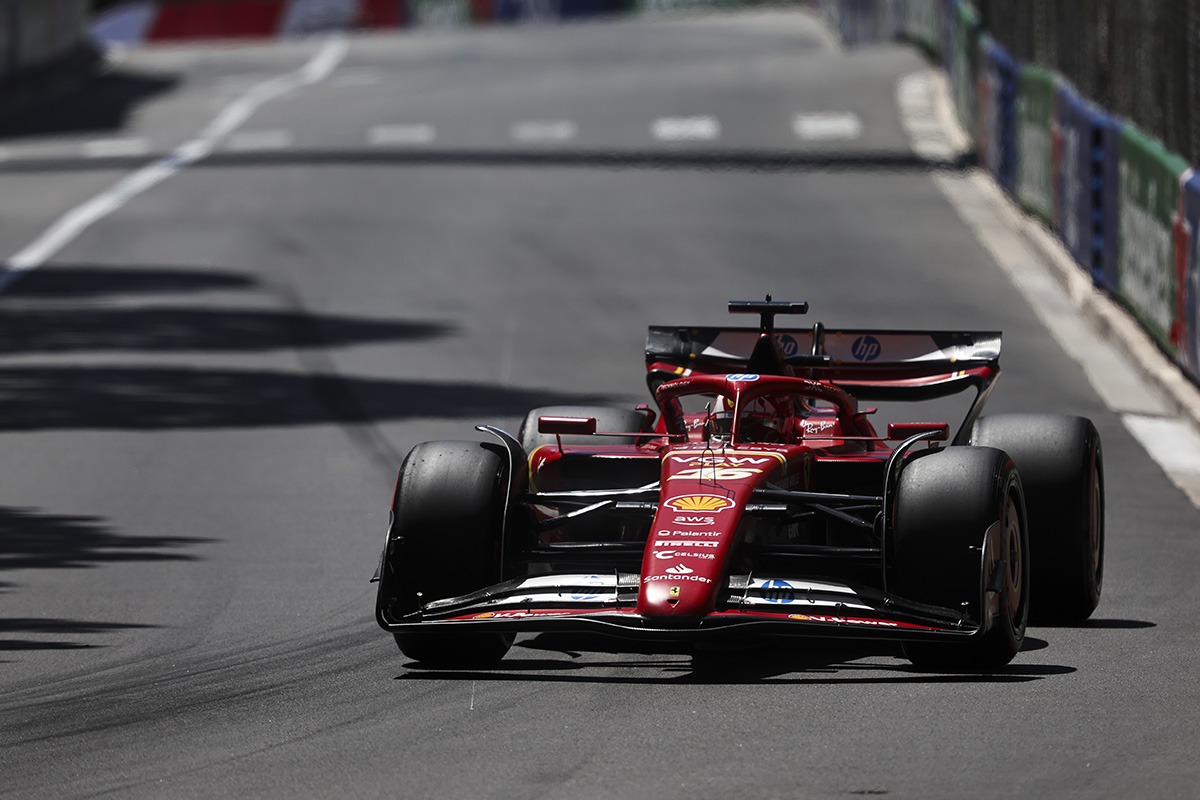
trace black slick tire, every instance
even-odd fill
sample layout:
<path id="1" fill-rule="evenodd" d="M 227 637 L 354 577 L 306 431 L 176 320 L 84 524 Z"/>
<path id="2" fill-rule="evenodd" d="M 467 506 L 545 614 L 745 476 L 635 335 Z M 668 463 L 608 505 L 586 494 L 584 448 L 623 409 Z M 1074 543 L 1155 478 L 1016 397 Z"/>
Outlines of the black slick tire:
<path id="1" fill-rule="evenodd" d="M 504 457 L 493 444 L 463 441 L 442 441 L 417 444 L 405 459 L 397 481 L 389 546 L 393 577 L 389 585 L 401 605 L 411 608 L 435 600 L 465 595 L 496 583 L 500 578 L 500 541 L 504 509 Z M 511 646 L 513 635 L 469 630 L 429 623 L 427 627 L 394 633 L 399 648 L 407 657 L 434 666 L 473 666 L 490 664 L 502 658 Z"/>
<path id="2" fill-rule="evenodd" d="M 1011 458 L 994 448 L 953 447 L 916 455 L 903 467 L 896 490 L 892 565 L 888 589 L 903 598 L 967 613 L 971 619 L 982 622 L 991 617 L 991 626 L 981 635 L 962 641 L 907 641 L 902 644 L 905 655 L 918 667 L 939 670 L 985 671 L 1005 666 L 1021 648 L 1027 623 L 1029 606 L 1028 539 L 1021 482 Z M 985 553 L 985 533 L 991 528 L 992 534 Z"/>
<path id="3" fill-rule="evenodd" d="M 1015 460 L 1025 491 L 1031 543 L 1032 587 L 1031 621 L 1035 624 L 1073 624 L 1087 619 L 1098 605 L 1102 589 L 1104 558 L 1104 472 L 1100 437 L 1093 423 L 1084 417 L 1046 414 L 1004 414 L 984 417 L 976 422 L 971 435 L 971 443 L 1003 449 Z"/>

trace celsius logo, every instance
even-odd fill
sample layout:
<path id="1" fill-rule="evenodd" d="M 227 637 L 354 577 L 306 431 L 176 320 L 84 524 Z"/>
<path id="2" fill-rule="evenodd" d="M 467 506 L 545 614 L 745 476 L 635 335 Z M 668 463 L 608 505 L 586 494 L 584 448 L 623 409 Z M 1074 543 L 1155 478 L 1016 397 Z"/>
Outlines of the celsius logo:
<path id="1" fill-rule="evenodd" d="M 880 342 L 873 336 L 866 335 L 858 338 L 854 341 L 851 350 L 852 354 L 857 361 L 872 361 L 879 357 L 881 350 Z"/>

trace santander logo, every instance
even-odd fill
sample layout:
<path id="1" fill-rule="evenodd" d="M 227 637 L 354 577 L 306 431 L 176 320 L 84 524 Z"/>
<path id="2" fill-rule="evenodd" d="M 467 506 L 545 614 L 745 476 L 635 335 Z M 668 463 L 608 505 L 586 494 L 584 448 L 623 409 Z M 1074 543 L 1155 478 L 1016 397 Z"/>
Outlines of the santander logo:
<path id="1" fill-rule="evenodd" d="M 693 573 L 693 570 L 682 564 L 677 565 L 666 569 L 665 572 L 675 575 L 684 575 Z"/>

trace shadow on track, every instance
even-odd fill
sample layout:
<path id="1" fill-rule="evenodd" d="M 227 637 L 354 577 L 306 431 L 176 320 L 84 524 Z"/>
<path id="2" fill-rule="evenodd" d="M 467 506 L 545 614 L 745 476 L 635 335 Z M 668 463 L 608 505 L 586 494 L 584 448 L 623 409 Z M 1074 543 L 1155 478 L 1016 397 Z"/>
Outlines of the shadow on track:
<path id="1" fill-rule="evenodd" d="M 265 288 L 251 276 L 229 271 L 156 267 L 122 268 L 75 265 L 47 267 L 24 274 L 4 293 L 0 327 L 0 355 L 13 354 L 123 351 L 136 352 L 255 352 L 285 349 L 306 349 L 394 341 L 424 341 L 453 334 L 458 329 L 452 324 L 434 321 L 353 318 L 344 316 L 311 314 L 298 307 L 280 310 L 222 306 L 181 306 L 173 296 L 167 303 L 136 307 L 102 307 L 91 301 L 106 297 L 131 299 L 153 294 L 176 295 L 215 291 L 250 291 Z"/>
<path id="2" fill-rule="evenodd" d="M 23 275 L 0 298 L 0 355 L 124 353 L 249 353 L 282 350 L 297 350 L 307 370 L 301 372 L 146 364 L 23 366 L 0 367 L 0 431 L 96 429 L 145 430 L 267 427 L 405 420 L 420 417 L 487 421 L 503 416 L 520 416 L 539 405 L 605 402 L 606 397 L 466 382 L 441 383 L 339 375 L 327 352 L 334 348 L 366 343 L 423 342 L 455 335 L 459 328 L 450 321 L 358 318 L 309 312 L 286 287 L 264 286 L 254 277 L 236 272 L 188 268 L 67 265 L 46 267 Z M 197 306 L 194 295 L 208 291 L 246 293 L 265 303 L 283 304 L 283 309 L 247 309 L 241 302 Z M 177 296 L 188 296 L 188 305 L 177 305 Z"/>
<path id="3" fill-rule="evenodd" d="M 29 618 L 0 619 L 0 637 L 11 634 L 45 634 L 50 635 L 83 634 L 96 634 L 127 629 L 156 627 L 148 625 L 57 619 Z M 9 651 L 56 650 L 89 649 L 100 645 L 68 641 L 0 638 L 0 652 Z"/>
<path id="4" fill-rule="evenodd" d="M 455 328 L 445 323 L 356 318 L 328 315 L 316 317 L 300 312 L 162 306 L 136 309 L 12 309 L 0 316 L 0 354 L 124 351 L 131 352 L 246 352 L 348 345 L 385 341 L 420 341 L 450 334 Z"/>
<path id="5" fill-rule="evenodd" d="M 181 550 L 215 540 L 195 537 L 142 536 L 123 535 L 112 530 L 96 517 L 47 514 L 38 510 L 0 507 L 0 570 L 86 568 L 110 562 L 167 561 L 197 561 L 196 556 Z M 0 621 L 0 632 L 4 631 L 4 621 Z"/>
<path id="6" fill-rule="evenodd" d="M 587 169 L 794 173 L 818 171 L 889 172 L 965 171 L 975 165 L 975 156 L 968 153 L 947 161 L 930 160 L 906 151 L 839 152 L 770 150 L 578 150 L 460 149 L 410 151 L 384 148 L 351 148 L 338 150 L 302 149 L 263 153 L 217 152 L 194 165 L 190 169 L 335 165 L 340 166 L 417 167 L 576 168 Z M 133 158 L 88 159 L 69 157 L 14 159 L 0 164 L 0 173 L 77 172 L 91 170 L 135 170 L 167 155 L 163 153 Z"/>
<path id="7" fill-rule="evenodd" d="M 801 641 L 742 642 L 742 646 L 700 649 L 684 644 L 661 644 L 652 648 L 585 635 L 541 634 L 516 646 L 568 655 L 569 660 L 546 658 L 523 659 L 512 654 L 495 666 L 478 670 L 425 668 L 416 663 L 406 663 L 407 670 L 395 680 L 444 680 L 465 679 L 502 682 L 564 682 L 647 685 L 842 684 L 1021 683 L 1076 672 L 1074 667 L 1055 665 L 1024 665 L 1017 663 L 989 673 L 951 672 L 937 673 L 922 671 L 901 660 L 898 646 L 883 644 Z M 649 655 L 648 659 L 592 660 L 582 653 Z M 628 674 L 612 675 L 614 669 L 628 670 Z"/>
<path id="8" fill-rule="evenodd" d="M 0 141 L 51 135 L 124 130 L 137 106 L 155 96 L 173 90 L 180 82 L 179 76 L 122 70 L 118 72 L 87 75 L 77 79 L 74 90 L 50 92 L 30 98 L 11 111 L 0 115 Z"/>
<path id="9" fill-rule="evenodd" d="M 26 274 L 6 291 L 4 295 L 20 298 L 44 300 L 57 300 L 75 298 L 97 298 L 110 296 L 156 294 L 174 294 L 224 290 L 250 290 L 260 285 L 252 276 L 238 272 L 200 267 L 193 268 L 160 266 L 126 267 L 103 265 L 76 264 L 72 265 L 48 265 Z"/>
<path id="10" fill-rule="evenodd" d="M 86 429 L 146 430 L 291 426 L 402 420 L 416 418 L 449 418 L 485 421 L 502 416 L 519 417 L 535 406 L 555 404 L 595 404 L 612 400 L 604 396 L 506 387 L 492 384 L 379 379 L 269 371 L 131 367 L 61 367 L 0 369 L 0 400 L 6 411 L 0 418 L 0 431 Z"/>

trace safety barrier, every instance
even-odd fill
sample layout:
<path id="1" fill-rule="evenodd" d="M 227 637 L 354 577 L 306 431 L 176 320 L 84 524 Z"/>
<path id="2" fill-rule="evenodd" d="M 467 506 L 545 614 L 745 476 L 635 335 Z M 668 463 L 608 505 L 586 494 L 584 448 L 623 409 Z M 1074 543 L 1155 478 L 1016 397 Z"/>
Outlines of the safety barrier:
<path id="1" fill-rule="evenodd" d="M 948 77 L 955 110 L 962 127 L 973 136 L 979 162 L 1022 207 L 1054 228 L 1073 257 L 1090 275 L 1095 284 L 1119 300 L 1166 353 L 1173 356 L 1191 380 L 1200 383 L 1200 193 L 1200 182 L 1183 159 L 1130 123 L 1116 119 L 1087 101 L 1060 74 L 1017 61 L 982 28 L 979 13 L 967 0 L 818 0 L 817 4 L 859 43 L 870 37 L 912 40 L 940 59 Z"/>
<path id="2" fill-rule="evenodd" d="M 1181 185 L 1181 204 L 1182 218 L 1175 242 L 1178 260 L 1183 269 L 1180 279 L 1180 304 L 1179 311 L 1181 322 L 1179 331 L 1177 359 L 1182 368 L 1192 376 L 1200 376 L 1200 234 L 1200 176 L 1188 175 Z"/>
<path id="3" fill-rule="evenodd" d="M 1132 125 L 1121 125 L 1118 140 L 1117 208 L 1118 212 L 1116 293 L 1165 351 L 1174 356 L 1177 338 L 1179 274 L 1176 264 L 1175 231 L 1179 216 L 1180 179 L 1189 168 L 1182 158 L 1166 151 L 1160 143 L 1147 137 Z"/>
<path id="4" fill-rule="evenodd" d="M 1022 64 L 1016 71 L 1017 75 L 1014 85 L 1016 100 L 1016 133 L 1014 141 L 1015 179 L 1012 191 L 1024 208 L 1048 223 L 1054 218 L 1054 188 L 1053 127 L 1055 111 L 1056 75 L 1043 69 Z"/>
<path id="5" fill-rule="evenodd" d="M 980 164 L 1007 190 L 1012 191 L 1014 180 L 1015 144 L 1016 88 L 1015 79 L 1016 65 L 1008 54 L 988 36 L 979 38 L 976 62 L 979 66 L 976 88 L 975 139 Z"/>
<path id="6" fill-rule="evenodd" d="M 1110 130 L 1115 123 L 1109 116 L 1086 101 L 1068 84 L 1060 81 L 1056 87 L 1053 126 L 1053 165 L 1054 203 L 1053 224 L 1073 258 L 1089 272 L 1097 286 L 1106 286 L 1105 273 L 1110 273 L 1109 287 L 1115 286 L 1115 239 L 1116 217 L 1115 194 L 1105 189 L 1116 181 L 1116 157 L 1106 158 L 1106 149 L 1110 147 Z"/>

